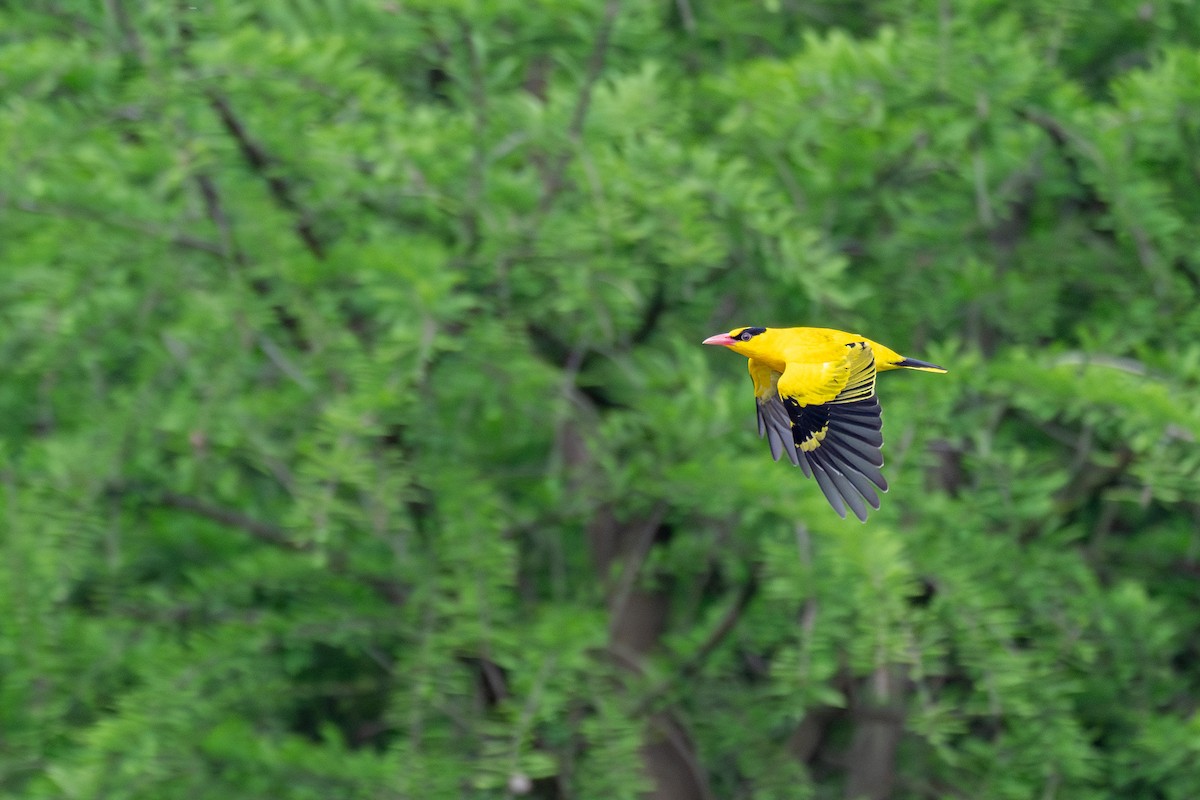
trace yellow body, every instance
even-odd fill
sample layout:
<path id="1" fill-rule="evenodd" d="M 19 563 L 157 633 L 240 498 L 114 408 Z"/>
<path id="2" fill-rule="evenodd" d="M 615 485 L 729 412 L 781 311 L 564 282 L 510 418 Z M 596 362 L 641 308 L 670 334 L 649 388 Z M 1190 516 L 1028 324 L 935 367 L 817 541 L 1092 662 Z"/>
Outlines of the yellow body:
<path id="1" fill-rule="evenodd" d="M 877 372 L 904 369 L 944 373 L 943 367 L 906 357 L 858 334 L 823 328 L 780 328 L 742 327 L 706 339 L 704 343 L 724 346 L 747 357 L 757 402 L 759 434 L 768 439 L 775 460 L 785 455 L 808 476 L 815 478 L 834 509 L 843 516 L 848 508 L 865 521 L 868 507 L 879 508 L 878 491 L 887 491 L 887 483 L 880 470 L 883 464 L 881 412 L 875 390 Z"/>
<path id="2" fill-rule="evenodd" d="M 848 345 L 866 341 L 874 358 L 876 372 L 905 368 L 936 372 L 946 372 L 942 368 L 920 362 L 905 364 L 909 360 L 887 347 L 857 334 L 826 328 L 797 327 L 793 328 L 770 328 L 746 341 L 736 341 L 737 337 L 745 328 L 734 328 L 728 335 L 735 340 L 728 348 L 749 358 L 748 365 L 757 396 L 764 397 L 775 390 L 783 397 L 794 397 L 806 404 L 829 402 L 841 392 L 846 385 Z"/>
<path id="3" fill-rule="evenodd" d="M 783 372 L 788 363 L 810 364 L 841 360 L 849 343 L 866 341 L 874 352 L 878 371 L 897 368 L 896 364 L 904 359 L 901 355 L 884 346 L 857 334 L 826 328 L 796 327 L 792 328 L 768 328 L 748 341 L 735 341 L 729 349 L 761 362 L 775 371 Z M 747 328 L 736 328 L 728 333 L 734 339 Z"/>

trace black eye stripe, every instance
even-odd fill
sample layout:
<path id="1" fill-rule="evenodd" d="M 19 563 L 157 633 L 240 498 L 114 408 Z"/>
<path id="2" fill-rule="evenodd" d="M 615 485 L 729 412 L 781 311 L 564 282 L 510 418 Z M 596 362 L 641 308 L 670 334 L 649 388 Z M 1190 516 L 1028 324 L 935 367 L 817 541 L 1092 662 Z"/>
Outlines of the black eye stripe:
<path id="1" fill-rule="evenodd" d="M 755 336 L 764 333 L 767 329 L 764 327 L 747 327 L 741 331 L 737 337 L 741 341 L 748 341 Z"/>

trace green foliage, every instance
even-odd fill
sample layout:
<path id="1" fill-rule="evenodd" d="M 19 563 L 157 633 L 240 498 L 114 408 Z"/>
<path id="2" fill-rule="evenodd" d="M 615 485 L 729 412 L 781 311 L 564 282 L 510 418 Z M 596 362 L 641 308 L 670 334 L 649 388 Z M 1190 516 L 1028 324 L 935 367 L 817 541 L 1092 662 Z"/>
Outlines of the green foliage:
<path id="1" fill-rule="evenodd" d="M 1193 2 L 801 2 L 277 2 L 110 3 L 0 3 L 0 321 L 0 517 L 0 795 L 35 799 L 589 797 L 1193 798 L 1200 794 L 1200 640 L 1197 625 L 1200 337 L 1200 11 Z M 814 485 L 771 459 L 754 435 L 749 385 L 738 359 L 697 346 L 705 335 L 740 324 L 827 325 L 861 332 L 952 371 L 881 377 L 891 492 L 866 526 L 834 517 Z"/>

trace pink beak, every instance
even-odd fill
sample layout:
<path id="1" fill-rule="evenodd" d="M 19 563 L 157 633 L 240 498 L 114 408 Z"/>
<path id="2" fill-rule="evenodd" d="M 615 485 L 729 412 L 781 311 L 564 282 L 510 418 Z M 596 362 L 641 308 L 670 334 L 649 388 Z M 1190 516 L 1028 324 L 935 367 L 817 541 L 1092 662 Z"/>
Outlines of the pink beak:
<path id="1" fill-rule="evenodd" d="M 701 344 L 708 345 L 732 346 L 737 341 L 727 334 L 722 333 L 711 336 L 704 340 Z"/>

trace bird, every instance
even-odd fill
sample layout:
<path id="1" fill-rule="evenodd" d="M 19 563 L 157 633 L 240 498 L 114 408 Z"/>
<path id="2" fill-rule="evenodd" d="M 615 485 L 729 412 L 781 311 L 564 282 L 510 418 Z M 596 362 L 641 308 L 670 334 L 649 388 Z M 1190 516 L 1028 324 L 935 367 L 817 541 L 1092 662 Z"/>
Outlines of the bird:
<path id="1" fill-rule="evenodd" d="M 867 508 L 880 509 L 879 492 L 887 492 L 888 485 L 883 473 L 881 409 L 876 392 L 876 373 L 897 369 L 908 369 L 934 373 L 947 373 L 942 366 L 904 356 L 861 335 L 833 329 L 809 327 L 778 328 L 746 326 L 704 338 L 703 345 L 723 346 L 746 357 L 756 399 L 759 436 L 767 439 L 774 461 L 786 454 L 793 465 L 800 467 L 806 477 L 814 478 L 833 509 L 844 519 L 849 508 L 864 523 L 867 518 Z"/>

